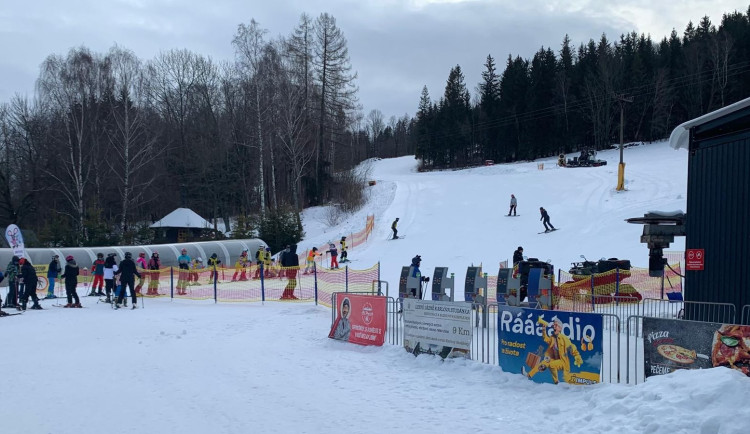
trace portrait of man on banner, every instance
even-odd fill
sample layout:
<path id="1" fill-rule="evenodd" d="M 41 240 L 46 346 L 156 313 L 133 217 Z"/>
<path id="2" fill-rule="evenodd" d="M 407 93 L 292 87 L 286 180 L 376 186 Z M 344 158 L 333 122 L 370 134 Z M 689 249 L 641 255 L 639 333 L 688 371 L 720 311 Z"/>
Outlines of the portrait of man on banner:
<path id="1" fill-rule="evenodd" d="M 332 327 L 329 337 L 338 340 L 349 341 L 351 330 L 350 316 L 351 314 L 351 303 L 349 298 L 343 298 L 339 309 L 337 318 Z"/>

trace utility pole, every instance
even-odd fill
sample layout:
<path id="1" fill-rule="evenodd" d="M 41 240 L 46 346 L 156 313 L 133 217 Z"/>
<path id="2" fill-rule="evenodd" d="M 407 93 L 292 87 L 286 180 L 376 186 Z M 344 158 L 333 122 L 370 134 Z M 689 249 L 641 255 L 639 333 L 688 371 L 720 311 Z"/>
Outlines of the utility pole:
<path id="1" fill-rule="evenodd" d="M 624 103 L 633 103 L 633 97 L 627 97 L 623 94 L 615 96 L 619 104 L 620 110 L 620 146 L 619 144 L 620 159 L 618 167 L 618 181 L 616 191 L 624 191 L 624 178 L 625 164 L 623 159 L 624 139 Z"/>

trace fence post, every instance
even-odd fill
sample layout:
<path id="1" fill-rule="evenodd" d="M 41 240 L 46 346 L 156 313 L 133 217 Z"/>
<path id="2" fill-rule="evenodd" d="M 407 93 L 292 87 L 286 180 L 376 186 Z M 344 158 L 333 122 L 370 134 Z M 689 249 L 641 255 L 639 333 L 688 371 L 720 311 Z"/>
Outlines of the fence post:
<path id="1" fill-rule="evenodd" d="M 265 298 L 264 277 L 264 263 L 260 262 L 259 266 L 260 268 L 260 272 L 261 292 L 261 296 L 262 302 L 265 302 Z"/>
<path id="2" fill-rule="evenodd" d="M 170 267 L 170 298 L 174 298 L 173 290 L 174 288 L 174 267 Z"/>
<path id="3" fill-rule="evenodd" d="M 217 267 L 218 266 L 214 265 L 213 280 L 214 280 L 213 284 L 214 294 L 215 305 L 218 301 L 218 289 L 217 285 L 218 279 L 218 272 Z"/>
<path id="4" fill-rule="evenodd" d="M 660 299 L 664 299 L 664 287 L 665 273 L 664 266 L 663 264 L 663 269 L 661 275 L 661 294 Z"/>
<path id="5" fill-rule="evenodd" d="M 615 305 L 618 306 L 619 304 L 618 298 L 619 296 L 619 281 L 620 277 L 619 272 L 619 267 L 617 267 L 616 270 L 616 282 L 615 301 Z"/>
<path id="6" fill-rule="evenodd" d="M 317 271 L 317 266 L 315 262 L 313 262 L 313 267 L 314 287 L 314 296 L 315 304 L 318 305 L 318 292 Z"/>
<path id="7" fill-rule="evenodd" d="M 380 284 L 381 279 L 380 268 L 380 261 L 378 261 L 377 265 L 377 269 L 378 287 L 378 292 L 379 294 L 382 293 L 381 288 L 381 282 Z"/>

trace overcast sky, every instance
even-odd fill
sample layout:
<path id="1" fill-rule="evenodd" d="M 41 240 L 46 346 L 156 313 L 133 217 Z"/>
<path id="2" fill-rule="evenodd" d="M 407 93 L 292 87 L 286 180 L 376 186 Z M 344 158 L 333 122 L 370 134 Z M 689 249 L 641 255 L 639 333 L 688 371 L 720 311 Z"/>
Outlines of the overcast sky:
<path id="1" fill-rule="evenodd" d="M 500 74 L 508 54 L 530 58 L 542 45 L 558 51 L 564 35 L 569 34 L 575 46 L 606 33 L 610 40 L 616 40 L 621 33 L 632 31 L 647 33 L 658 41 L 675 27 L 680 35 L 689 20 L 696 22 L 706 14 L 717 25 L 723 13 L 738 10 L 747 13 L 749 0 L 592 0 L 233 0 L 2 0 L 0 11 L 0 103 L 7 102 L 14 93 L 32 95 L 41 62 L 50 54 L 66 54 L 71 48 L 82 45 L 103 54 L 114 44 L 130 49 L 143 60 L 151 60 L 158 52 L 175 48 L 185 48 L 218 61 L 232 59 L 231 40 L 239 23 L 249 23 L 252 17 L 273 36 L 290 34 L 304 11 L 314 18 L 325 11 L 335 17 L 347 40 L 353 69 L 358 73 L 359 98 L 366 115 L 372 109 L 380 109 L 386 117 L 415 114 L 422 87 L 426 85 L 434 101 L 442 95 L 450 68 L 460 65 L 473 96 L 488 53 L 495 57 Z"/>

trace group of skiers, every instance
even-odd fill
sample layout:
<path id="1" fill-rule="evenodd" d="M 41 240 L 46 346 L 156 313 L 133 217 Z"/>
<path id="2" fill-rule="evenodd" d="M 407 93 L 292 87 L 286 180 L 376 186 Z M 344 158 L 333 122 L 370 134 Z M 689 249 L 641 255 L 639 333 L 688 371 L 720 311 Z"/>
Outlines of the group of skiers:
<path id="1" fill-rule="evenodd" d="M 134 308 L 136 307 L 137 297 L 144 285 L 146 276 L 150 278 L 146 295 L 159 295 L 159 281 L 161 264 L 158 252 L 153 252 L 151 258 L 147 261 L 145 252 L 140 252 L 138 258 L 134 261 L 130 252 L 126 252 L 122 261 L 118 265 L 115 253 L 109 253 L 105 260 L 104 253 L 97 253 L 97 258 L 92 265 L 93 282 L 89 296 L 106 296 L 105 302 L 112 303 L 114 294 L 115 307 L 119 309 L 120 305 L 126 305 L 125 293 L 126 287 L 130 289 Z M 137 275 L 139 280 L 136 286 L 134 280 Z M 183 248 L 183 255 L 187 252 Z"/>

